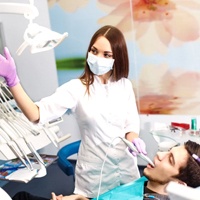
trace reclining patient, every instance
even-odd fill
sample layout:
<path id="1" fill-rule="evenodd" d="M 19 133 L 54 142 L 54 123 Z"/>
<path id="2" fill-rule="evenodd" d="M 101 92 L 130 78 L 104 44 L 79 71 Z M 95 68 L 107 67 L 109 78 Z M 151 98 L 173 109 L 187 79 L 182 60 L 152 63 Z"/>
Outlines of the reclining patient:
<path id="1" fill-rule="evenodd" d="M 167 185 L 170 181 L 174 181 L 180 184 L 186 185 L 195 188 L 200 186 L 200 164 L 198 160 L 193 157 L 193 155 L 200 157 L 200 145 L 196 143 L 191 141 L 187 141 L 183 146 L 173 147 L 170 151 L 166 152 L 158 152 L 154 159 L 155 168 L 148 164 L 144 171 L 144 176 L 128 184 L 122 185 L 111 190 L 99 196 L 98 200 L 129 200 L 131 199 L 138 200 L 142 199 L 169 200 L 165 189 Z M 30 195 L 25 192 L 21 192 L 16 194 L 13 198 L 13 200 L 49 200 L 49 199 L 37 197 Z M 80 195 L 76 195 L 64 196 L 60 195 L 56 196 L 53 192 L 52 194 L 52 200 L 84 200 L 88 199 Z M 24 196 L 27 198 L 21 198 Z"/>

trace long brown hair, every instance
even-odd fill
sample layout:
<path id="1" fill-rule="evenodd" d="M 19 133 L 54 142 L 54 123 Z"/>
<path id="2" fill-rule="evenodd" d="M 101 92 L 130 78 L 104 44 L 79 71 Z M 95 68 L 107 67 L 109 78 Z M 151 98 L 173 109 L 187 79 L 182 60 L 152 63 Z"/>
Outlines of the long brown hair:
<path id="1" fill-rule="evenodd" d="M 125 39 L 121 31 L 115 27 L 110 25 L 107 25 L 103 27 L 96 31 L 91 39 L 87 52 L 86 59 L 87 61 L 88 53 L 93 45 L 100 36 L 104 36 L 110 43 L 113 55 L 113 59 L 115 59 L 114 65 L 113 66 L 112 81 L 117 81 L 124 77 L 125 78 L 127 78 L 129 73 L 129 64 L 128 53 L 126 44 Z M 82 75 L 79 77 L 81 81 L 85 86 L 86 84 L 87 91 L 89 94 L 89 87 L 94 81 L 94 75 L 91 71 L 86 61 L 85 65 L 85 69 Z"/>

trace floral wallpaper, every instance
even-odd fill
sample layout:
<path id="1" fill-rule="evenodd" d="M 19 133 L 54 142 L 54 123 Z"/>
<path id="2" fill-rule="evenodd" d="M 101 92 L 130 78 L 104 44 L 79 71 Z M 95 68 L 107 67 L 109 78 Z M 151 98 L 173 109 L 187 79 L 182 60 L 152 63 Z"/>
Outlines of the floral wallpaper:
<path id="1" fill-rule="evenodd" d="M 124 34 L 126 39 L 129 52 L 130 66 L 130 80 L 132 81 L 140 114 L 160 114 L 183 115 L 200 115 L 200 0 L 75 0 L 71 1 L 61 0 L 48 0 L 49 9 L 52 28 L 62 32 L 68 31 L 69 36 L 64 43 L 55 49 L 58 72 L 58 77 L 65 77 L 65 81 L 71 78 L 76 78 L 82 73 L 87 47 L 91 37 L 95 31 L 103 25 L 110 24 L 119 28 Z"/>

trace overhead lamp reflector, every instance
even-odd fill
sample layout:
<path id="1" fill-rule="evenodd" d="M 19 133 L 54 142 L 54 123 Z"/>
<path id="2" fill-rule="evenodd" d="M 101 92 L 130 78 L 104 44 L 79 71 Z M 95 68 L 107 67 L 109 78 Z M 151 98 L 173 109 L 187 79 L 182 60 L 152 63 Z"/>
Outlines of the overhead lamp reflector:
<path id="1" fill-rule="evenodd" d="M 15 3 L 0 3 L 0 13 L 22 14 L 24 14 L 24 17 L 30 21 L 30 22 L 24 34 L 24 41 L 17 50 L 16 54 L 20 55 L 24 51 L 26 47 L 30 47 L 30 52 L 32 53 L 36 53 L 49 50 L 52 49 L 61 43 L 68 35 L 68 33 L 66 32 L 62 34 L 56 32 L 49 29 L 45 27 L 39 26 L 38 24 L 31 22 L 39 15 L 39 11 L 34 5 L 33 6 L 34 2 L 33 0 L 29 0 L 31 4 Z"/>
<path id="2" fill-rule="evenodd" d="M 18 48 L 17 53 L 19 56 L 24 51 L 26 47 L 30 46 L 30 49 L 31 53 L 36 53 L 49 50 L 52 49 L 61 43 L 68 35 L 68 33 L 66 32 L 62 34 L 55 32 L 45 27 L 39 25 L 35 23 L 30 23 L 25 31 L 24 36 L 24 41 L 20 47 Z"/>

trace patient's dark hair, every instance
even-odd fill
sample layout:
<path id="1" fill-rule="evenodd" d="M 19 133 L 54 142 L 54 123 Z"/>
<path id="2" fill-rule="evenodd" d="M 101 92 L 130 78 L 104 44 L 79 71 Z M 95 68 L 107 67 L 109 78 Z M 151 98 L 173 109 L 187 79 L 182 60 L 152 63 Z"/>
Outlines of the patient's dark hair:
<path id="1" fill-rule="evenodd" d="M 186 166 L 180 169 L 180 172 L 178 176 L 175 177 L 184 182 L 189 186 L 194 188 L 200 186 L 200 163 L 193 158 L 192 155 L 192 154 L 196 154 L 199 158 L 200 156 L 200 145 L 195 142 L 189 140 L 184 144 L 187 151 L 188 151 L 189 155 L 189 157 Z"/>

